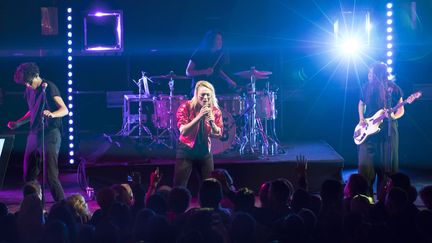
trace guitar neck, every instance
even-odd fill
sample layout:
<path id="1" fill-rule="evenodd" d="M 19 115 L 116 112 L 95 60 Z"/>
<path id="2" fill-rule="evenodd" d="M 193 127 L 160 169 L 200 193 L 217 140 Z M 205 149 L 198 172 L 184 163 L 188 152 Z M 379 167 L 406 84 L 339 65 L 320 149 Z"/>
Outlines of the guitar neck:
<path id="1" fill-rule="evenodd" d="M 395 112 L 396 111 L 401 107 L 408 103 L 407 99 L 406 101 L 405 99 L 404 101 L 397 104 L 397 105 L 390 109 L 391 112 Z"/>

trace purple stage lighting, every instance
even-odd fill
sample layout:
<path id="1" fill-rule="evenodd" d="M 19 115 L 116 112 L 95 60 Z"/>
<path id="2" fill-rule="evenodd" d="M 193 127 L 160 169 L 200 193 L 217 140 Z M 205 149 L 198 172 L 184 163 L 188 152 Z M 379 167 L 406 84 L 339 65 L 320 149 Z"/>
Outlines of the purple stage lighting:
<path id="1" fill-rule="evenodd" d="M 84 47 L 85 51 L 97 52 L 106 51 L 112 51 L 119 52 L 123 51 L 123 30 L 122 11 L 118 10 L 111 11 L 103 12 L 99 11 L 87 14 L 84 18 Z"/>

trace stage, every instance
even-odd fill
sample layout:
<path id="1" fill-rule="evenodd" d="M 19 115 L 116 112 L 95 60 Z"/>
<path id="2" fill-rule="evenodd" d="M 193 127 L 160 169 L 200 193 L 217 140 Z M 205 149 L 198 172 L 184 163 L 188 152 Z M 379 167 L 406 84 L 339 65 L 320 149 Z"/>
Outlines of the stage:
<path id="1" fill-rule="evenodd" d="M 342 180 L 342 172 L 344 165 L 344 159 L 327 142 L 318 140 L 305 142 L 293 142 L 283 144 L 277 155 L 269 155 L 251 154 L 241 156 L 235 152 L 219 154 L 214 156 L 215 168 L 222 168 L 227 170 L 232 176 L 237 187 L 248 187 L 256 192 L 263 182 L 281 177 L 287 178 L 295 185 L 297 180 L 296 168 L 297 164 L 296 155 L 303 155 L 308 159 L 307 176 L 310 192 L 319 192 L 320 186 L 324 180 L 329 179 Z M 129 139 L 112 139 L 111 147 L 108 141 L 104 142 L 98 147 L 102 149 L 98 155 L 93 154 L 82 159 L 82 170 L 88 180 L 88 184 L 92 187 L 98 188 L 103 185 L 110 185 L 114 183 L 125 183 L 133 172 L 140 172 L 144 181 L 151 171 L 158 167 L 163 175 L 161 185 L 172 185 L 175 157 L 174 150 L 166 148 L 150 148 L 145 145 L 141 145 Z M 188 187 L 196 194 L 197 178 L 193 171 Z M 89 163 L 88 158 L 93 161 Z"/>

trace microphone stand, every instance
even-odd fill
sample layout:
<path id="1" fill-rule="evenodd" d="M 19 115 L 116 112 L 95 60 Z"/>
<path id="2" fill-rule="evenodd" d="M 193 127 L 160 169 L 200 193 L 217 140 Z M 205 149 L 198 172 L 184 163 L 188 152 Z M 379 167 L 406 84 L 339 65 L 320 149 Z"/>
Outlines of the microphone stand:
<path id="1" fill-rule="evenodd" d="M 46 175 L 46 167 L 45 140 L 45 120 L 44 113 L 46 101 L 46 86 L 42 88 L 42 94 L 41 92 L 43 102 L 42 103 L 41 115 L 42 135 L 41 139 L 42 141 L 42 184 L 41 188 L 42 200 L 42 208 L 45 209 L 45 205 L 46 199 L 45 195 Z"/>

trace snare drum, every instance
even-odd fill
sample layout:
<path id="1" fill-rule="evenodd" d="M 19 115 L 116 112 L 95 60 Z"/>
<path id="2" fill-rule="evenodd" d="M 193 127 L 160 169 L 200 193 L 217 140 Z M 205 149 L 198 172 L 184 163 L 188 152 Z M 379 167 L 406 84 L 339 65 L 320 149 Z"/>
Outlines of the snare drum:
<path id="1" fill-rule="evenodd" d="M 268 92 L 264 91 L 256 91 L 256 116 L 257 118 L 266 119 L 276 119 L 276 110 L 275 105 L 276 93 L 272 91 Z M 249 106 L 251 106 L 253 101 L 252 100 L 252 95 L 253 94 L 249 93 L 248 98 L 248 102 Z"/>
<path id="2" fill-rule="evenodd" d="M 236 126 L 235 121 L 232 115 L 227 111 L 223 109 L 221 109 L 222 113 L 223 127 L 223 132 L 221 137 L 219 138 L 215 138 L 211 137 L 211 150 L 212 154 L 219 154 L 232 147 L 236 134 Z"/>
<path id="3" fill-rule="evenodd" d="M 179 106 L 183 103 L 187 101 L 185 96 L 180 95 L 176 95 L 171 97 L 171 112 L 170 109 L 170 95 L 160 95 L 153 98 L 154 110 L 153 122 L 155 127 L 163 129 L 170 128 L 170 117 L 172 114 L 172 128 L 177 128 L 176 122 L 177 124 L 176 112 Z"/>
<path id="4" fill-rule="evenodd" d="M 221 95 L 217 96 L 218 104 L 229 113 L 235 116 L 236 115 L 240 115 L 244 113 L 245 107 L 245 99 L 242 97 L 238 95 L 233 94 L 231 95 Z"/>

